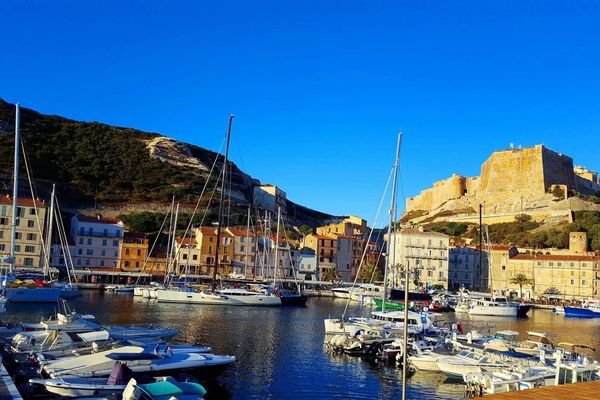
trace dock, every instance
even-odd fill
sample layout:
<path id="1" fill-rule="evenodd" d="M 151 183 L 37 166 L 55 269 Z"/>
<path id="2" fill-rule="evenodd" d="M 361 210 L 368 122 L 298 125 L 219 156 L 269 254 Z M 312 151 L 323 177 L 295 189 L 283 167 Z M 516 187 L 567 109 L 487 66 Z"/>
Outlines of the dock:
<path id="1" fill-rule="evenodd" d="M 485 396 L 484 399 L 488 400 L 538 400 L 542 399 L 551 400 L 597 400 L 600 396 L 600 381 L 585 382 L 572 384 L 545 387 L 512 392 L 503 393 Z"/>
<path id="2" fill-rule="evenodd" d="M 8 399 L 23 400 L 13 381 L 11 377 L 6 370 L 4 366 L 0 356 L 0 400 L 10 400 Z"/>

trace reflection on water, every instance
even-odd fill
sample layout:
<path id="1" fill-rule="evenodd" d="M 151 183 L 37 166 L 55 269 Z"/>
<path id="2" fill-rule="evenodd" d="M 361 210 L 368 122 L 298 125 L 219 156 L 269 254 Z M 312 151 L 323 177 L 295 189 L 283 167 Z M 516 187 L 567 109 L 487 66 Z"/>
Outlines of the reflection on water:
<path id="1" fill-rule="evenodd" d="M 351 357 L 329 355 L 323 349 L 323 318 L 341 316 L 345 302 L 339 299 L 311 298 L 307 308 L 250 308 L 156 303 L 126 294 L 115 294 L 84 291 L 84 296 L 71 303 L 78 312 L 94 314 L 101 322 L 121 325 L 154 323 L 177 327 L 181 331 L 176 341 L 194 344 L 211 345 L 216 353 L 236 355 L 238 361 L 216 382 L 206 384 L 211 399 L 276 399 L 292 397 L 301 399 L 346 398 L 367 399 L 396 399 L 401 393 L 401 370 Z M 466 326 L 491 323 L 497 326 L 491 330 L 512 329 L 524 334 L 528 330 L 538 330 L 557 334 L 557 340 L 589 344 L 600 349 L 600 320 L 574 320 L 543 310 L 533 310 L 529 319 L 495 319 L 447 314 L 445 320 L 461 319 Z M 410 378 L 408 399 L 462 399 L 463 389 L 461 385 L 445 384 L 443 374 L 418 372 Z M 38 321 L 41 315 L 52 312 L 53 306 L 10 304 L 4 317 L 31 322 Z M 355 315 L 369 310 L 352 306 L 346 315 Z"/>

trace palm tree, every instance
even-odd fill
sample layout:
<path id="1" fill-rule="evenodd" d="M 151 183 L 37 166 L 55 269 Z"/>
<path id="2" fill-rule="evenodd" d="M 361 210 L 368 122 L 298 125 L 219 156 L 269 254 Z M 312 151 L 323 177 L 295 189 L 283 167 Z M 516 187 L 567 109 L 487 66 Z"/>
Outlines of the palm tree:
<path id="1" fill-rule="evenodd" d="M 337 268 L 333 267 L 329 269 L 328 269 L 323 272 L 321 280 L 328 281 L 332 283 L 335 283 L 341 275 L 336 269 Z"/>
<path id="2" fill-rule="evenodd" d="M 519 297 L 522 298 L 522 289 L 523 285 L 533 285 L 533 280 L 526 276 L 525 274 L 521 273 L 517 274 L 511 278 L 510 283 L 515 285 L 519 285 Z"/>

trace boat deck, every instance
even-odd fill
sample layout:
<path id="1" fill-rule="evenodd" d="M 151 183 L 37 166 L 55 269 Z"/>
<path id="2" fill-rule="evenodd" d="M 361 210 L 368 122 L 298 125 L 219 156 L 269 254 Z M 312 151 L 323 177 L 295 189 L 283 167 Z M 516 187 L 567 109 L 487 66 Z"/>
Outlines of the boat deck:
<path id="1" fill-rule="evenodd" d="M 7 400 L 11 399 L 22 400 L 22 398 L 15 385 L 11 377 L 3 366 L 1 356 L 0 358 L 0 400 Z"/>
<path id="2" fill-rule="evenodd" d="M 541 388 L 490 395 L 483 397 L 487 400 L 538 400 L 542 399 L 561 400 L 597 400 L 600 396 L 600 381 L 587 382 L 572 384 L 545 387 Z"/>

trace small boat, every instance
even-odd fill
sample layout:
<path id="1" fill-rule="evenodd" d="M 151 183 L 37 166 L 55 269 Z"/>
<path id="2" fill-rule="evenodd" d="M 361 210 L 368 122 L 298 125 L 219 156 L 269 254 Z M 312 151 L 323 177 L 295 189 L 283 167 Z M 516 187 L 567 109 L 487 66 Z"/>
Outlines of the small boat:
<path id="1" fill-rule="evenodd" d="M 350 290 L 350 299 L 357 302 L 364 304 L 371 304 L 374 298 L 381 298 L 383 294 L 383 287 L 378 285 L 370 284 L 360 284 Z"/>
<path id="2" fill-rule="evenodd" d="M 160 341 L 165 341 L 173 338 L 179 332 L 175 329 L 140 326 L 132 326 L 128 327 L 122 326 L 113 326 L 108 329 L 111 338 L 117 340 L 138 340 L 142 339 Z"/>
<path id="3" fill-rule="evenodd" d="M 385 329 L 389 331 L 402 331 L 404 324 L 404 312 L 396 311 L 385 312 L 379 311 L 373 311 L 370 318 L 350 318 L 345 321 L 338 319 L 325 319 L 324 321 L 326 334 L 345 334 L 355 336 L 358 332 L 366 330 Z M 435 330 L 436 328 L 431 319 L 426 313 L 422 314 L 417 312 L 409 311 L 408 329 L 410 333 L 417 333 L 429 330 Z"/>
<path id="4" fill-rule="evenodd" d="M 494 298 L 490 296 L 488 296 L 481 298 L 473 299 L 468 310 L 469 315 L 488 316 L 517 317 L 519 308 L 517 305 L 507 302 L 505 298 Z"/>
<path id="5" fill-rule="evenodd" d="M 37 385 L 44 386 L 47 392 L 60 396 L 62 398 L 84 397 L 95 396 L 121 397 L 127 386 L 133 378 L 137 384 L 147 384 L 166 381 L 175 384 L 181 383 L 171 377 L 157 377 L 155 378 L 134 373 L 127 365 L 119 361 L 116 361 L 108 378 L 102 377 L 98 378 L 68 377 L 52 379 L 30 379 L 29 383 L 33 386 Z"/>
<path id="6" fill-rule="evenodd" d="M 565 311 L 564 306 L 556 306 L 552 308 L 553 313 L 560 314 L 565 314 Z"/>
<path id="7" fill-rule="evenodd" d="M 437 360 L 436 364 L 440 371 L 444 373 L 449 379 L 463 381 L 463 376 L 469 373 L 479 373 L 483 371 L 490 371 L 503 369 L 509 366 L 507 363 L 494 360 L 484 354 L 479 354 L 468 350 L 464 350 L 453 356 L 443 357 Z"/>
<path id="8" fill-rule="evenodd" d="M 133 379 L 131 379 L 124 391 L 122 400 L 152 400 L 175 399 L 196 400 L 203 399 L 207 392 L 200 384 L 193 382 L 174 382 L 170 380 L 146 384 L 140 384 Z"/>
<path id="9" fill-rule="evenodd" d="M 335 298 L 342 298 L 346 299 L 350 298 L 350 292 L 351 288 L 347 287 L 335 287 L 331 289 L 331 290 Z"/>
<path id="10" fill-rule="evenodd" d="M 588 300 L 584 301 L 581 307 L 564 306 L 564 313 L 566 317 L 592 318 L 600 318 L 600 301 L 596 300 Z"/>
<path id="11" fill-rule="evenodd" d="M 162 352 L 148 352 L 146 347 L 138 346 L 125 346 L 118 348 L 76 357 L 71 357 L 50 362 L 42 367 L 42 373 L 52 378 L 61 378 L 67 376 L 90 377 L 105 377 L 109 376 L 115 361 L 120 361 L 128 366 L 132 371 L 140 373 L 162 373 L 166 371 L 191 370 L 196 370 L 206 377 L 213 377 L 218 375 L 229 365 L 235 362 L 235 357 L 231 356 L 199 353 L 175 353 L 168 348 Z"/>

